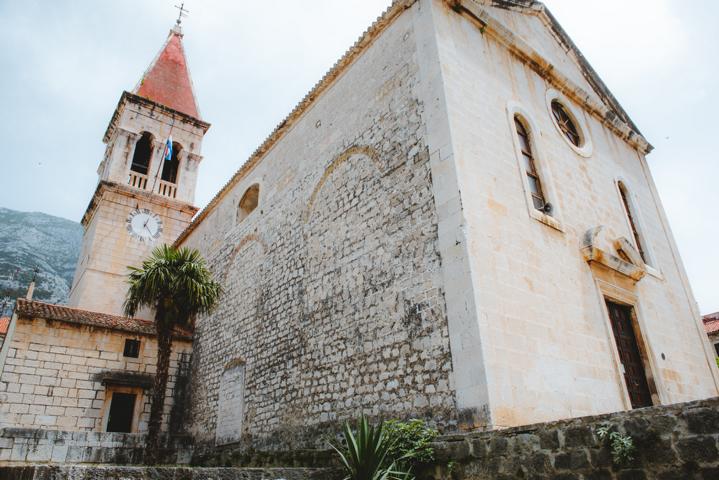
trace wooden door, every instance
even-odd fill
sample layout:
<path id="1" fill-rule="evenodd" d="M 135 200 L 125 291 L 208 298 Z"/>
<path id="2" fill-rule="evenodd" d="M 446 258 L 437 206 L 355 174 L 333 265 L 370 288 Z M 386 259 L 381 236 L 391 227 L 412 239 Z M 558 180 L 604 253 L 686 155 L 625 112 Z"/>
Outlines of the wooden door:
<path id="1" fill-rule="evenodd" d="M 607 306 L 614 336 L 621 362 L 624 368 L 624 377 L 631 403 L 633 408 L 652 406 L 652 402 L 643 361 L 633 326 L 631 307 L 607 301 Z"/>

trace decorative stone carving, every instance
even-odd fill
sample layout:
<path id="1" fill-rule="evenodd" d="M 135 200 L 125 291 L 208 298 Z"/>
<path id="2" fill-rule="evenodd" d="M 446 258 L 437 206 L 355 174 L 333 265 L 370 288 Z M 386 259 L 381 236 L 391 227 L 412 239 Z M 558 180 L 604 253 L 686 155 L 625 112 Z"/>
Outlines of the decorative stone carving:
<path id="1" fill-rule="evenodd" d="M 600 232 L 605 228 L 601 225 L 592 228 L 586 231 L 583 238 L 581 250 L 584 258 L 590 265 L 597 263 L 628 277 L 636 282 L 642 279 L 646 273 L 646 269 L 640 255 L 627 239 L 623 237 L 614 240 L 613 245 L 617 251 L 617 255 L 602 249 L 598 247 L 598 239 Z"/>

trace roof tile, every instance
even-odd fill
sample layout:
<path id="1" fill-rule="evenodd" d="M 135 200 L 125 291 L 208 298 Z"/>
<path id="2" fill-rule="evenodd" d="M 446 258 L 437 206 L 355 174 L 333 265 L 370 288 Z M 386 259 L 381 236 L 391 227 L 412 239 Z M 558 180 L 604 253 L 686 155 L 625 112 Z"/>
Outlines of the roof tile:
<path id="1" fill-rule="evenodd" d="M 719 312 L 714 312 L 716 313 L 704 315 L 702 319 L 704 324 L 705 332 L 709 335 L 719 333 Z"/>
<path id="2" fill-rule="evenodd" d="M 162 49 L 143 76 L 133 93 L 198 119 L 200 118 L 189 72 L 182 42 L 182 35 L 178 30 L 172 29 Z"/>
<path id="3" fill-rule="evenodd" d="M 10 317 L 0 317 L 0 335 L 6 335 L 8 330 L 10 321 Z"/>
<path id="4" fill-rule="evenodd" d="M 73 308 L 65 306 L 24 299 L 17 299 L 16 310 L 19 316 L 27 318 L 41 318 L 75 324 L 91 326 L 107 329 L 150 335 L 155 335 L 154 322 L 147 320 L 95 312 Z M 191 332 L 181 329 L 176 329 L 175 334 L 180 337 L 191 338 Z"/>

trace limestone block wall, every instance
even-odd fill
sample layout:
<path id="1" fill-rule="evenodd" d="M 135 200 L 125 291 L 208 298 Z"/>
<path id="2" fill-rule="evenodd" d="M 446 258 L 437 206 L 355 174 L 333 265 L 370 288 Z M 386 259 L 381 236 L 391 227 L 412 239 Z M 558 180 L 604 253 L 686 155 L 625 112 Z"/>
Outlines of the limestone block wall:
<path id="1" fill-rule="evenodd" d="M 195 211 L 193 207 L 147 195 L 134 194 L 125 187 L 111 186 L 102 186 L 95 199 L 97 206 L 85 225 L 86 229 L 68 304 L 88 310 L 117 315 L 123 315 L 122 307 L 128 289 L 127 281 L 128 266 L 139 266 L 151 253 L 156 246 L 165 243 L 172 243 L 189 223 Z M 132 236 L 128 231 L 126 222 L 129 216 L 136 208 L 147 209 L 159 217 L 162 222 L 162 232 L 158 240 L 144 241 Z"/>
<path id="2" fill-rule="evenodd" d="M 119 372 L 154 375 L 156 360 L 156 343 L 152 337 L 37 318 L 32 319 L 18 318 L 5 363 L 0 370 L 0 427 L 35 428 L 70 431 L 105 431 L 110 398 L 106 393 L 113 385 L 102 385 L 102 377 L 108 372 Z M 181 357 L 188 358 L 191 352 L 191 342 L 183 340 L 175 340 L 172 356 L 165 408 L 165 419 L 169 419 L 173 404 L 173 394 L 178 368 L 178 361 Z M 149 392 L 139 389 L 135 416 L 136 431 L 146 431 L 149 414 Z M 127 338 L 140 340 L 140 354 L 138 358 L 123 357 L 125 342 Z"/>
<path id="3" fill-rule="evenodd" d="M 142 464 L 145 448 L 145 434 L 77 431 L 74 432 L 40 428 L 0 428 L 0 477 L 13 479 L 11 475 L 14 470 L 5 466 L 12 465 L 21 465 L 17 468 L 28 468 L 28 464 L 53 464 L 58 478 L 74 478 L 57 472 L 57 465 L 66 464 L 76 465 L 83 464 L 108 464 L 127 465 Z M 168 443 L 168 448 L 162 452 L 162 463 L 177 465 L 189 464 L 192 456 L 192 447 L 187 438 L 173 437 Z M 108 478 L 101 474 L 99 478 Z"/>
<path id="4" fill-rule="evenodd" d="M 348 68 L 253 166 L 244 168 L 240 179 L 181 244 L 199 248 L 226 289 L 217 312 L 197 320 L 193 358 L 192 393 L 192 432 L 202 443 L 216 441 L 220 411 L 225 411 L 222 381 L 225 371 L 244 364 L 244 403 L 234 414 L 242 417 L 241 430 L 229 435 L 222 430 L 218 444 L 245 439 L 254 446 L 323 443 L 319 431 L 336 430 L 338 422 L 364 412 L 372 416 L 426 416 L 445 426 L 456 420 L 437 221 L 422 99 L 419 88 L 419 67 L 413 15 L 401 15 Z M 238 203 L 247 189 L 259 183 L 259 206 L 238 222 Z"/>
<path id="5" fill-rule="evenodd" d="M 504 427 L 630 408 L 604 303 L 605 295 L 634 306 L 648 359 L 648 371 L 656 384 L 655 402 L 667 404 L 717 395 L 715 366 L 708 359 L 693 300 L 644 155 L 613 133 L 602 120 L 587 112 L 580 103 L 564 94 L 576 86 L 591 93 L 593 89 L 538 15 L 482 7 L 516 35 L 514 49 L 520 40 L 544 56 L 573 85 L 559 85 L 521 61 L 466 12 L 459 14 L 438 0 L 431 2 L 452 142 L 452 162 L 456 165 L 478 323 L 462 334 L 466 361 L 483 366 L 487 387 L 488 425 Z M 632 236 L 616 181 L 625 182 L 636 209 L 635 216 L 647 245 L 649 272 L 637 285 L 595 275 L 580 253 L 582 237 L 589 228 L 604 225 L 602 247 L 611 252 L 613 239 Z M 551 219 L 537 213 L 528 201 L 513 119 L 516 112 L 526 120 L 533 140 L 533 151 L 546 198 L 554 206 Z M 584 149 L 574 149 L 555 126 L 548 104 L 557 96 L 574 115 L 585 136 Z M 479 369 L 465 376 L 483 376 Z M 475 338 L 468 342 L 468 332 L 474 332 Z M 460 355 L 453 342 L 453 357 Z"/>

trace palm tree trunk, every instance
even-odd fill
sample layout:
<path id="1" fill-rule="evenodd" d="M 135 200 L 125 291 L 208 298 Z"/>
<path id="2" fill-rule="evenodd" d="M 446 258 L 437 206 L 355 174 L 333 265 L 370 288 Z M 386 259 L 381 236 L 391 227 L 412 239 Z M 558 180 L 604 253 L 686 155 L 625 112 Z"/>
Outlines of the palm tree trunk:
<path id="1" fill-rule="evenodd" d="M 165 395 L 169 374 L 169 366 L 172 347 L 172 335 L 171 322 L 167 321 L 165 313 L 159 309 L 156 315 L 157 347 L 157 357 L 156 370 L 151 401 L 151 407 L 146 442 L 144 463 L 148 465 L 156 464 L 159 458 L 161 443 L 160 435 L 165 399 Z"/>

